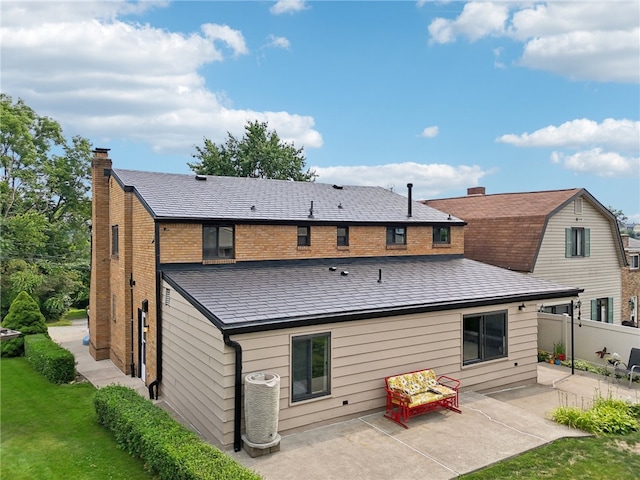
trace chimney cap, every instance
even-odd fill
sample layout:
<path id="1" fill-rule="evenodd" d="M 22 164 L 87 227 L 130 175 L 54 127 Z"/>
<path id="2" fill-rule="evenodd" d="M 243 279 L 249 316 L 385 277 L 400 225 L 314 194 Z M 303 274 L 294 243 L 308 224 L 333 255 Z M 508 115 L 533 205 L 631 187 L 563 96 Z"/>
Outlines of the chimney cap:
<path id="1" fill-rule="evenodd" d="M 93 153 L 106 153 L 110 151 L 112 149 L 108 148 L 100 148 L 96 147 L 93 151 Z"/>

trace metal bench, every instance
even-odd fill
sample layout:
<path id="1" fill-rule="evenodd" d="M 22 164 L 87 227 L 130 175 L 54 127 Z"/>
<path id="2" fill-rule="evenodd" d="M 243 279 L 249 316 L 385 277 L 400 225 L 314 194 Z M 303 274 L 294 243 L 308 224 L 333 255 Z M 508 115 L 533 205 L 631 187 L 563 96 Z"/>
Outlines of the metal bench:
<path id="1" fill-rule="evenodd" d="M 404 427 L 409 428 L 405 423 L 409 418 L 440 408 L 448 409 L 461 414 L 459 407 L 458 391 L 460 381 L 444 375 L 437 377 L 432 369 L 426 369 L 403 374 L 385 377 L 385 389 L 387 394 L 386 403 L 386 412 L 384 416 Z"/>
<path id="2" fill-rule="evenodd" d="M 617 362 L 614 367 L 614 374 L 624 376 L 626 377 L 628 374 L 630 382 L 629 385 L 631 388 L 634 376 L 640 377 L 640 348 L 632 348 L 630 353 L 629 360 L 626 365 L 621 362 Z"/>

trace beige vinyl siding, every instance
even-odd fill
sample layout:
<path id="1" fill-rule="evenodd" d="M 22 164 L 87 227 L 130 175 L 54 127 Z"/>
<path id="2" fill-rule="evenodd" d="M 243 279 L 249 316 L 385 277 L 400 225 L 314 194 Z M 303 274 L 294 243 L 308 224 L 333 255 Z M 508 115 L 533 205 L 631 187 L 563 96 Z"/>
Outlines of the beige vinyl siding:
<path id="1" fill-rule="evenodd" d="M 161 385 L 161 395 L 163 400 L 186 420 L 196 432 L 209 442 L 219 445 L 231 444 L 233 440 L 233 428 L 235 353 L 230 347 L 225 346 L 220 331 L 181 296 L 164 282 L 163 288 L 171 288 L 170 305 L 162 305 L 162 355 L 163 377 Z"/>
<path id="2" fill-rule="evenodd" d="M 358 416 L 366 412 L 381 411 L 385 406 L 384 376 L 432 367 L 438 375 L 445 374 L 461 380 L 463 389 L 485 391 L 536 382 L 537 318 L 533 303 L 522 312 L 514 304 L 446 312 L 426 313 L 237 335 L 231 337 L 243 347 L 243 376 L 258 371 L 278 374 L 281 379 L 280 394 L 279 433 L 284 434 Z M 233 439 L 234 351 L 224 345 L 220 332 L 173 290 L 170 307 L 163 306 L 163 371 L 162 394 L 169 405 L 178 411 L 205 439 L 224 447 L 231 446 Z M 291 339 L 295 336 L 323 332 L 331 333 L 331 395 L 294 403 L 290 399 L 290 363 Z M 508 310 L 508 357 L 463 367 L 461 354 L 462 320 L 464 314 Z"/>
<path id="3" fill-rule="evenodd" d="M 616 246 L 617 241 L 616 233 L 612 231 L 611 223 L 584 197 L 582 204 L 582 215 L 574 213 L 574 205 L 572 201 L 549 220 L 533 272 L 534 276 L 567 285 L 586 289 L 581 295 L 581 314 L 583 321 L 591 318 L 590 301 L 597 298 L 613 298 L 613 323 L 621 324 L 621 290 L 620 259 Z M 565 258 L 565 228 L 590 228 L 590 256 Z M 558 301 L 548 303 L 549 305 L 563 303 Z"/>

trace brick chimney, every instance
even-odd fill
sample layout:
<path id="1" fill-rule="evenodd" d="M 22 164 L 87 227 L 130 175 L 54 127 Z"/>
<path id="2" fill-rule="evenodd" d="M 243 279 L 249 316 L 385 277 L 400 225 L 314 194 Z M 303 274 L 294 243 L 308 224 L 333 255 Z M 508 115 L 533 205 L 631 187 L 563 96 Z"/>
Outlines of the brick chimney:
<path id="1" fill-rule="evenodd" d="M 110 277 L 110 243 L 109 182 L 112 163 L 108 156 L 109 149 L 103 148 L 97 148 L 93 151 L 94 155 L 92 162 L 92 232 L 90 296 L 89 306 L 90 354 L 96 360 L 110 359 L 110 318 L 111 300 Z"/>
<path id="2" fill-rule="evenodd" d="M 627 234 L 621 234 L 621 238 L 622 240 L 623 246 L 625 249 L 629 247 L 629 240 L 630 236 Z"/>
<path id="3" fill-rule="evenodd" d="M 471 187 L 467 189 L 467 196 L 476 195 L 485 195 L 485 187 L 479 186 L 477 187 Z"/>

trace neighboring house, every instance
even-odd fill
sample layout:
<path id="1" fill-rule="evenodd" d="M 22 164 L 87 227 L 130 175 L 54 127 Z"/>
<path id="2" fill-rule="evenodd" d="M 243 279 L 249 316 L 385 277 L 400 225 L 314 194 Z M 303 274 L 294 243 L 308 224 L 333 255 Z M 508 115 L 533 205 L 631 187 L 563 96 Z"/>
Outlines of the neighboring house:
<path id="1" fill-rule="evenodd" d="M 525 273 L 559 283 L 576 285 L 585 290 L 581 297 L 581 318 L 620 324 L 623 306 L 622 283 L 620 271 L 626 264 L 620 233 L 614 215 L 583 188 L 575 189 L 486 195 L 484 187 L 468 188 L 468 195 L 463 197 L 423 201 L 425 204 L 462 219 L 467 223 L 465 230 L 465 256 L 482 262 Z M 556 314 L 569 313 L 569 303 L 545 302 L 540 305 L 543 311 Z"/>
<path id="2" fill-rule="evenodd" d="M 622 319 L 640 328 L 640 323 L 638 320 L 638 300 L 640 297 L 640 240 L 632 238 L 627 235 L 622 235 L 622 239 L 626 257 L 627 265 L 622 268 Z"/>
<path id="3" fill-rule="evenodd" d="M 125 373 L 138 376 L 205 439 L 222 447 L 241 448 L 243 377 L 251 372 L 271 372 L 280 376 L 279 432 L 284 433 L 347 419 L 385 407 L 384 376 L 426 368 L 461 379 L 465 389 L 486 390 L 537 382 L 537 304 L 575 300 L 580 290 L 464 258 L 464 221 L 419 203 L 400 195 L 378 187 L 359 187 L 259 179 L 169 174 L 113 169 L 106 149 L 96 149 L 93 161 L 93 213 L 90 309 L 90 351 L 95 359 L 109 359 Z"/>

